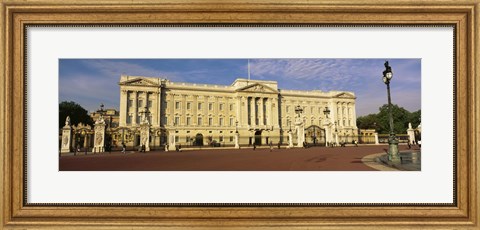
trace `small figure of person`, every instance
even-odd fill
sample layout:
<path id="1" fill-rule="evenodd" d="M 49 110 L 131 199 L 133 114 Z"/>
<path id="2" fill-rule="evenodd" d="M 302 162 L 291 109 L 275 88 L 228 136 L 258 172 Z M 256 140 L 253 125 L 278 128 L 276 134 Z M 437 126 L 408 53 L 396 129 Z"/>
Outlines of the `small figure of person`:
<path id="1" fill-rule="evenodd" d="M 272 152 L 273 148 L 272 142 L 271 140 L 269 145 L 270 147 L 270 152 Z"/>
<path id="2" fill-rule="evenodd" d="M 178 146 L 178 151 L 181 152 L 182 152 L 182 149 L 180 148 L 182 148 L 180 143 Z"/>
<path id="3" fill-rule="evenodd" d="M 411 145 L 410 141 L 407 142 L 408 148 L 409 149 L 411 149 Z"/>
<path id="4" fill-rule="evenodd" d="M 355 147 L 358 147 L 358 141 L 356 140 L 354 140 Z"/>
<path id="5" fill-rule="evenodd" d="M 168 152 L 168 144 L 165 144 L 165 150 L 163 151 Z"/>
<path id="6" fill-rule="evenodd" d="M 257 149 L 256 148 L 256 144 L 254 142 L 253 146 L 253 150 Z"/>
<path id="7" fill-rule="evenodd" d="M 141 147 L 141 152 L 144 152 L 144 154 L 146 150 L 145 145 L 146 144 L 142 144 Z"/>
<path id="8" fill-rule="evenodd" d="M 122 142 L 122 153 L 126 153 L 126 146 L 124 142 Z"/>
<path id="9" fill-rule="evenodd" d="M 282 148 L 281 147 L 281 145 L 279 141 L 278 143 L 278 149 Z"/>

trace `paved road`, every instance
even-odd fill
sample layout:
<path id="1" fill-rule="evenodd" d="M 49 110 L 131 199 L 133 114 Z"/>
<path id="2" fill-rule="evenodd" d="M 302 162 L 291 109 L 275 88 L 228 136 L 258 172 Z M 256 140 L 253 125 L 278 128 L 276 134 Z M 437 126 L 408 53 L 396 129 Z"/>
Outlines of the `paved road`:
<path id="1" fill-rule="evenodd" d="M 179 152 L 172 152 L 154 151 L 145 153 L 131 152 L 124 154 L 119 152 L 90 155 L 60 156 L 60 171 L 372 171 L 377 170 L 364 164 L 361 159 L 369 154 L 385 152 L 387 148 L 386 144 L 377 146 L 341 147 L 329 148 L 321 147 L 286 149 L 274 149 L 271 153 L 269 148 L 261 149 L 257 148 L 254 152 L 251 148 L 244 148 L 239 150 L 233 149 L 194 150 Z M 407 146 L 400 146 L 401 151 Z"/>

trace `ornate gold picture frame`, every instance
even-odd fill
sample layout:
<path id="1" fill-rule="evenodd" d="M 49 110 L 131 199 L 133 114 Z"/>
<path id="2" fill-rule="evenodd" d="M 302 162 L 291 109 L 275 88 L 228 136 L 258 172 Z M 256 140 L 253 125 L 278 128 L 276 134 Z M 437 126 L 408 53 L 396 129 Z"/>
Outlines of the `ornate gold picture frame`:
<path id="1" fill-rule="evenodd" d="M 6 229 L 21 228 L 46 228 L 51 229 L 80 228 L 97 229 L 126 228 L 186 228 L 190 227 L 209 228 L 246 228 L 250 227 L 267 228 L 371 228 L 375 227 L 392 228 L 409 228 L 416 227 L 477 229 L 479 225 L 478 198 L 479 184 L 477 180 L 479 173 L 478 167 L 479 122 L 478 70 L 480 57 L 478 48 L 479 38 L 480 0 L 440 1 L 429 0 L 417 2 L 405 1 L 344 1 L 334 2 L 321 0 L 313 1 L 194 1 L 138 1 L 133 4 L 129 1 L 114 0 L 108 1 L 79 0 L 64 2 L 50 0 L 30 1 L 3 0 L 1 4 L 1 63 L 0 105 L 1 187 L 1 226 Z M 361 25 L 452 25 L 455 29 L 454 59 L 455 91 L 455 153 L 454 204 L 424 205 L 420 204 L 404 205 L 386 205 L 378 204 L 315 206 L 293 205 L 271 205 L 265 206 L 252 204 L 245 206 L 219 205 L 117 205 L 113 204 L 91 205 L 54 205 L 30 204 L 26 202 L 25 146 L 27 141 L 26 130 L 26 75 L 25 50 L 26 26 L 45 25 L 149 25 L 154 24 L 284 24 Z"/>

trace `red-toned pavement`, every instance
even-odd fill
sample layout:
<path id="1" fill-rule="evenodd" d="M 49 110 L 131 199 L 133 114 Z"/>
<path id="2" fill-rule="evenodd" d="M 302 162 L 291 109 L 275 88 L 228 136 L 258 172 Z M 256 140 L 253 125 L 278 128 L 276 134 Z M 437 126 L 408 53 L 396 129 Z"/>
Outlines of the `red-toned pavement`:
<path id="1" fill-rule="evenodd" d="M 363 157 L 371 154 L 385 152 L 388 147 L 387 145 L 369 145 L 371 146 L 347 147 L 338 147 L 332 148 L 320 147 L 285 149 L 274 148 L 272 152 L 267 148 L 257 148 L 254 152 L 252 148 L 232 149 L 188 150 L 181 152 L 174 152 L 153 151 L 145 153 L 133 152 L 122 153 L 117 152 L 88 155 L 66 156 L 60 156 L 60 171 L 374 171 L 375 169 L 369 167 L 360 161 Z M 407 146 L 400 146 L 401 150 L 406 150 Z"/>

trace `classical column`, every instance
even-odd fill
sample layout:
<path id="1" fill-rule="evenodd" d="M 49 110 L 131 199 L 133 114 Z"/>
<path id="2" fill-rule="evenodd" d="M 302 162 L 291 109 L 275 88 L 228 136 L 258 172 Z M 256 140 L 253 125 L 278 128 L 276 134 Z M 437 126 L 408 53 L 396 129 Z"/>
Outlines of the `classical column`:
<path id="1" fill-rule="evenodd" d="M 270 98 L 266 97 L 268 98 L 265 98 L 265 125 L 269 125 L 268 126 L 272 125 L 271 119 L 272 115 L 272 101 L 271 103 Z"/>
<path id="2" fill-rule="evenodd" d="M 170 109 L 170 117 L 169 122 L 173 127 L 173 125 L 175 121 L 175 96 L 172 92 L 169 96 L 170 96 L 170 101 L 167 103 L 171 105 L 169 107 Z"/>
<path id="3" fill-rule="evenodd" d="M 352 103 L 352 123 L 354 124 L 352 124 L 354 128 L 357 128 L 356 119 L 356 115 L 355 104 Z"/>
<path id="4" fill-rule="evenodd" d="M 260 97 L 259 96 L 258 111 L 259 111 L 258 114 L 259 126 L 263 126 L 264 124 L 264 98 Z"/>
<path id="5" fill-rule="evenodd" d="M 238 124 L 242 125 L 243 124 L 242 117 L 243 117 L 242 114 L 241 105 L 243 98 L 244 97 L 238 96 L 236 98 L 235 112 L 236 116 L 235 120 L 239 123 Z"/>
<path id="6" fill-rule="evenodd" d="M 137 113 L 138 115 L 137 106 L 137 102 L 138 98 L 137 95 L 138 91 L 133 91 L 132 93 L 133 95 L 132 100 L 133 102 L 131 114 L 132 112 L 133 116 L 132 114 L 132 119 L 131 123 L 132 125 L 136 125 L 137 123 Z"/>
<path id="7" fill-rule="evenodd" d="M 193 97 L 192 108 L 192 125 L 199 125 L 197 124 L 198 120 L 198 95 L 194 95 Z"/>
<path id="8" fill-rule="evenodd" d="M 187 105 L 186 107 L 187 101 L 187 97 L 184 93 L 181 97 L 182 101 L 181 102 L 181 107 L 180 105 L 181 113 L 182 115 L 180 119 L 180 123 L 183 125 L 186 125 L 186 117 Z"/>
<path id="9" fill-rule="evenodd" d="M 126 119 L 128 115 L 127 111 L 128 109 L 128 91 L 126 90 L 121 90 L 120 97 L 120 117 L 119 126 L 123 127 L 126 126 Z"/>
<path id="10" fill-rule="evenodd" d="M 151 111 L 149 111 L 151 115 L 152 121 L 151 121 L 153 126 L 158 126 L 159 124 L 158 117 L 157 115 L 159 110 L 158 107 L 157 98 L 158 100 L 158 92 L 153 92 L 151 95 L 152 103 L 152 107 Z"/>
<path id="11" fill-rule="evenodd" d="M 256 99 L 255 97 L 251 97 L 250 106 L 250 113 L 251 121 L 250 123 L 251 127 L 255 127 L 256 125 Z"/>
<path id="12" fill-rule="evenodd" d="M 241 99 L 241 106 L 240 104 L 241 112 L 241 121 L 239 121 L 240 125 L 246 127 L 248 123 L 248 107 L 247 109 L 248 104 L 247 97 L 242 96 Z"/>
<path id="13" fill-rule="evenodd" d="M 271 101 L 272 107 L 271 105 L 272 113 L 271 120 L 274 127 L 280 128 L 279 127 L 279 108 L 280 110 L 279 104 L 279 100 L 282 100 L 280 99 L 274 100 L 274 98 L 272 98 Z M 282 124 L 284 131 L 287 124 Z M 288 115 L 285 112 L 284 116 Z"/>

